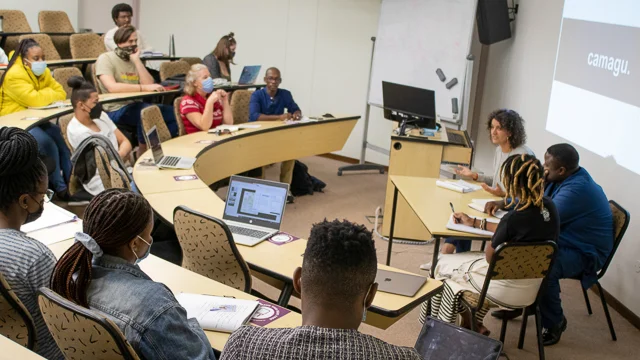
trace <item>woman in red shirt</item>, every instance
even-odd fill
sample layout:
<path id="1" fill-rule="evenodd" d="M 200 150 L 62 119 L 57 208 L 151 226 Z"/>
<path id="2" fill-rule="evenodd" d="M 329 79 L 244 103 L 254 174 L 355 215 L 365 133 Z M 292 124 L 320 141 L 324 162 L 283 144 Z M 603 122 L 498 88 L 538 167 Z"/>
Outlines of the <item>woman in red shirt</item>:
<path id="1" fill-rule="evenodd" d="M 184 124 L 187 135 L 188 134 L 200 131 L 207 131 L 216 127 L 222 124 L 233 124 L 233 117 L 229 101 L 229 95 L 223 90 L 218 90 L 214 91 L 214 85 L 208 69 L 204 64 L 195 64 L 191 68 L 186 77 L 184 91 L 185 93 L 180 104 L 180 109 L 181 119 Z"/>

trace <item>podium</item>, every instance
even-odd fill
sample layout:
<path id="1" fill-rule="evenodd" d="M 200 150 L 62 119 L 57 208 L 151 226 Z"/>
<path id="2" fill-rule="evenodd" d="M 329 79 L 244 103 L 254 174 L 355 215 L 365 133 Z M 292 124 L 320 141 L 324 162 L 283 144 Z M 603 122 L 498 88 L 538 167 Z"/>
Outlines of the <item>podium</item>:
<path id="1" fill-rule="evenodd" d="M 460 165 L 469 166 L 473 155 L 473 147 L 469 136 L 466 131 L 442 128 L 434 137 L 421 136 L 418 130 L 412 130 L 408 136 L 391 136 L 391 143 L 388 175 L 393 175 L 432 178 L 439 178 L 442 164 Z M 397 203 L 394 233 L 394 239 L 402 239 L 418 241 L 427 241 L 431 239 L 431 235 L 407 203 L 400 193 Z M 388 238 L 390 227 L 393 202 L 394 187 L 389 178 L 387 181 L 382 234 Z M 453 137 L 457 137 L 459 141 L 453 143 Z M 442 211 L 451 211 L 449 207 Z"/>

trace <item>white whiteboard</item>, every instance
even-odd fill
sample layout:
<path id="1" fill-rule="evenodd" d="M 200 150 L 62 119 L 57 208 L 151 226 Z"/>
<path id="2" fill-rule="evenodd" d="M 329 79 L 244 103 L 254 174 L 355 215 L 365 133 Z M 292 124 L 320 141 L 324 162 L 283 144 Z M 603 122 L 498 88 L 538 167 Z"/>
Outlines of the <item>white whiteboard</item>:
<path id="1" fill-rule="evenodd" d="M 470 49 L 475 19 L 477 0 L 383 0 L 382 4 L 374 55 L 369 98 L 369 104 L 380 107 L 383 103 L 382 94 L 382 80 L 432 90 L 436 92 L 436 111 L 440 116 L 452 118 L 451 98 L 458 97 L 459 114 L 462 114 L 462 101 L 467 59 Z M 444 84 L 457 77 L 458 84 L 448 90 Z M 442 69 L 446 77 L 445 82 L 441 82 L 436 73 L 437 68 Z"/>

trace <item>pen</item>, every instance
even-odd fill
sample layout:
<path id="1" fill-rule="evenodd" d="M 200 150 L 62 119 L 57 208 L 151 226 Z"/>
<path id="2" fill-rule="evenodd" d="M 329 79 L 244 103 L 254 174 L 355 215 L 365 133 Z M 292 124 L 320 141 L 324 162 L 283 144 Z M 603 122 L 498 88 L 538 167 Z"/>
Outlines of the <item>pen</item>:
<path id="1" fill-rule="evenodd" d="M 453 214 L 454 213 L 455 215 L 455 210 L 453 205 L 451 202 L 449 203 L 451 208 Z M 456 223 L 457 225 L 458 221 L 454 216 L 454 223 Z"/>

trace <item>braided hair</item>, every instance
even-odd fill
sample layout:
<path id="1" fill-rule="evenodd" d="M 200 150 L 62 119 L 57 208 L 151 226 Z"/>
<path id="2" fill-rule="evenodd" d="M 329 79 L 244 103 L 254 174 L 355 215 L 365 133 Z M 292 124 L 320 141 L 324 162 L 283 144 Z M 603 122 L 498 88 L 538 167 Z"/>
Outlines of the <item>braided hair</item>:
<path id="1" fill-rule="evenodd" d="M 544 172 L 542 164 L 535 156 L 527 154 L 517 155 L 513 155 L 506 159 L 502 166 L 502 181 L 505 187 L 505 201 L 508 209 L 513 207 L 517 211 L 521 211 L 527 209 L 532 205 L 538 207 L 543 211 L 544 181 Z"/>
<path id="2" fill-rule="evenodd" d="M 83 231 L 94 239 L 105 254 L 115 255 L 122 246 L 127 244 L 138 235 L 142 233 L 148 225 L 153 213 L 150 204 L 139 194 L 123 189 L 110 189 L 102 192 L 92 199 L 85 211 L 83 217 Z M 57 263 L 52 274 L 51 288 L 60 295 L 80 305 L 88 308 L 87 290 L 92 278 L 92 266 L 93 254 L 80 243 L 76 241 L 63 255 Z M 73 274 L 77 274 L 75 280 Z"/>
<path id="3" fill-rule="evenodd" d="M 36 193 L 40 181 L 46 181 L 47 169 L 44 163 L 40 160 L 37 141 L 32 135 L 22 129 L 11 127 L 0 127 L 0 211 L 6 214 L 8 212 L 11 205 L 18 201 L 21 195 Z"/>
<path id="4" fill-rule="evenodd" d="M 4 72 L 0 78 L 0 88 L 2 91 L 1 95 L 2 99 L 0 103 L 0 109 L 2 108 L 4 100 L 4 90 L 3 86 L 4 80 L 9 71 L 17 61 L 18 57 L 24 61 L 30 49 L 34 47 L 41 47 L 33 38 L 29 38 L 21 40 L 14 54 L 11 58 Z M 24 67 L 23 63 L 19 64 Z"/>

